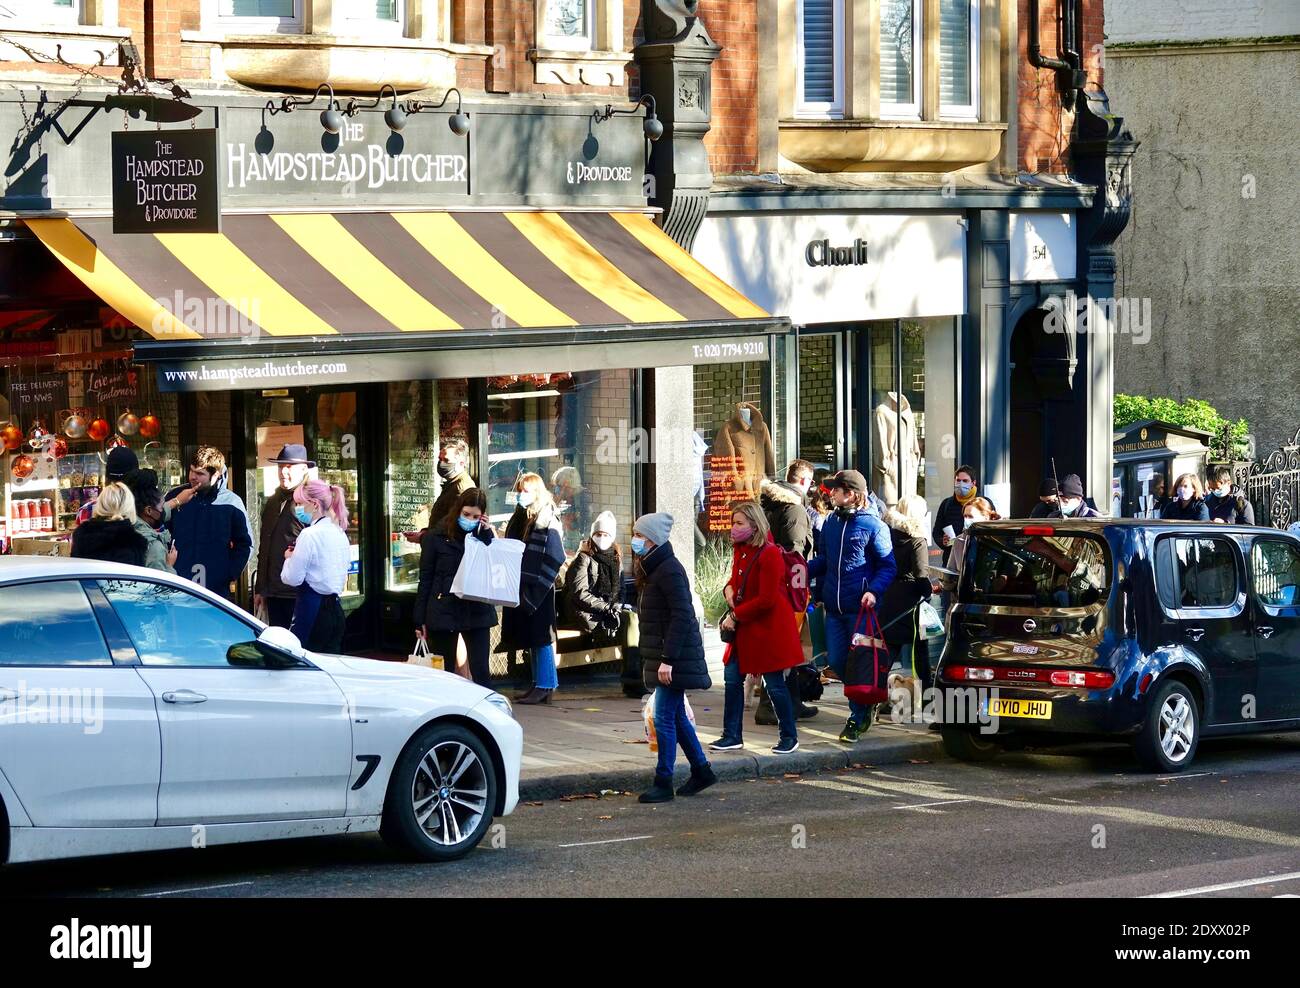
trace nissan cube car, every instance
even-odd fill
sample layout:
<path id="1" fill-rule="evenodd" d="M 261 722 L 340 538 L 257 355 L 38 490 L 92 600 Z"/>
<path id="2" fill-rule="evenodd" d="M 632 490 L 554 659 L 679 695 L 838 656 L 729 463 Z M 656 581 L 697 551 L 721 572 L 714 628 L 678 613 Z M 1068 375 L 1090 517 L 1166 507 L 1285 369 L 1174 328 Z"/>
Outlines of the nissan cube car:
<path id="1" fill-rule="evenodd" d="M 1217 524 L 1095 519 L 982 522 L 970 528 L 955 566 L 958 573 L 946 644 L 935 674 L 947 752 L 964 760 L 987 760 L 1007 745 L 1091 738 L 1127 739 L 1145 768 L 1174 773 L 1192 764 L 1200 738 L 1300 729 L 1300 539 L 1277 530 Z"/>

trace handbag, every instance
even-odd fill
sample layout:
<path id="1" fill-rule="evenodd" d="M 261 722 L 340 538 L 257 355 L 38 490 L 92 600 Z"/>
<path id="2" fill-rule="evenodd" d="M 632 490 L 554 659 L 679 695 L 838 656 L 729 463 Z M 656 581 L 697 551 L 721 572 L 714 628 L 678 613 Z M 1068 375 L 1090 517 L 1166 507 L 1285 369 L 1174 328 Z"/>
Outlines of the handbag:
<path id="1" fill-rule="evenodd" d="M 444 657 L 439 655 L 433 655 L 430 649 L 426 638 L 417 636 L 415 645 L 407 660 L 408 664 L 416 665 L 441 670 L 445 669 Z"/>
<path id="2" fill-rule="evenodd" d="M 742 600 L 750 571 L 757 565 L 766 546 L 763 546 L 743 572 L 741 586 L 734 599 L 737 603 Z M 730 629 L 720 629 L 720 637 L 722 642 L 729 644 L 734 644 L 738 628 L 734 627 Z M 726 614 L 734 616 L 734 610 L 730 607 Z"/>
<path id="3" fill-rule="evenodd" d="M 522 561 L 525 546 L 523 542 L 511 539 L 494 539 L 486 545 L 476 537 L 467 537 L 464 541 L 464 552 L 451 586 L 451 592 L 462 599 L 500 606 L 515 607 L 519 605 Z"/>
<path id="4" fill-rule="evenodd" d="M 887 679 L 892 660 L 874 608 L 862 608 L 859 613 L 852 638 L 843 680 L 845 697 L 850 701 L 866 706 L 884 703 L 888 698 Z"/>

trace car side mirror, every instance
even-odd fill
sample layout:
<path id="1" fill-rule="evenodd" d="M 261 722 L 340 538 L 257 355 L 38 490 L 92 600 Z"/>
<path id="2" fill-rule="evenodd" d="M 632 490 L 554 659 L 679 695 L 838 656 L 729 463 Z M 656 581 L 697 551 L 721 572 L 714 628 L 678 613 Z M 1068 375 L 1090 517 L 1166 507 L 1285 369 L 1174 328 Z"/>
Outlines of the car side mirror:
<path id="1" fill-rule="evenodd" d="M 305 664 L 303 659 L 268 643 L 259 640 L 234 644 L 228 649 L 226 657 L 229 665 L 239 668 L 264 669 L 285 669 L 297 667 Z"/>

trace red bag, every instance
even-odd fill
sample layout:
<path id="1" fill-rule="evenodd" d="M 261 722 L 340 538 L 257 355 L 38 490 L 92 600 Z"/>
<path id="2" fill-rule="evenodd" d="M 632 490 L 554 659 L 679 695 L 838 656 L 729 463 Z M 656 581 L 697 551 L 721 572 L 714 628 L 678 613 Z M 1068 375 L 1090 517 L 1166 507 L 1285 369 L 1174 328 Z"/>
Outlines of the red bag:
<path id="1" fill-rule="evenodd" d="M 892 661 L 874 608 L 865 608 L 859 611 L 846 664 L 844 679 L 844 693 L 847 700 L 864 705 L 874 705 L 884 703 L 888 701 L 887 679 Z"/>
<path id="2" fill-rule="evenodd" d="M 796 614 L 806 613 L 810 599 L 808 564 L 805 558 L 797 552 L 781 549 L 786 572 L 786 591 L 792 607 Z"/>

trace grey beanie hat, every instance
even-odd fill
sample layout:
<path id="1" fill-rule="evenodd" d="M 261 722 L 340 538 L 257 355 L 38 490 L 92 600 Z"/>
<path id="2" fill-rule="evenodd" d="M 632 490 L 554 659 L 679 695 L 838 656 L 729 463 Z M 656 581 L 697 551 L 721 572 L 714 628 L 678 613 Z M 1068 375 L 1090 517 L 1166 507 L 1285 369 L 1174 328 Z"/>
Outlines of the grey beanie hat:
<path id="1" fill-rule="evenodd" d="M 617 524 L 615 515 L 609 511 L 602 511 L 596 518 L 590 528 L 589 535 L 594 536 L 597 531 L 601 531 L 612 535 L 616 535 Z"/>
<path id="2" fill-rule="evenodd" d="M 634 533 L 640 534 L 652 541 L 657 545 L 662 545 L 669 542 L 674 519 L 671 514 L 664 512 L 658 512 L 641 516 L 636 521 L 633 527 Z"/>

